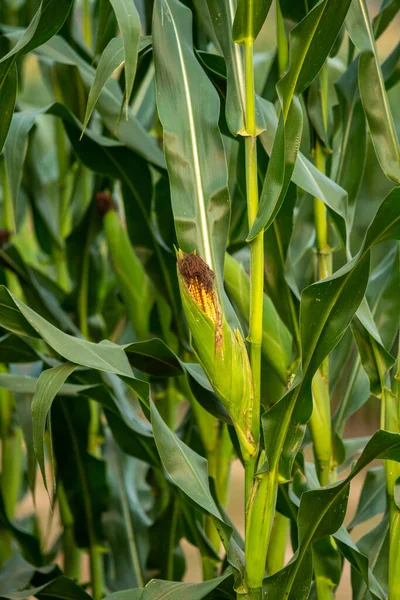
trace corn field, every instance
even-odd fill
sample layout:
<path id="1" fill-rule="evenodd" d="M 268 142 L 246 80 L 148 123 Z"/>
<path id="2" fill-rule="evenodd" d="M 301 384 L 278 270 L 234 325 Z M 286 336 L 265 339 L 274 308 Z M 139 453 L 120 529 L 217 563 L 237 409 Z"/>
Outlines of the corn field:
<path id="1" fill-rule="evenodd" d="M 0 599 L 77 600 L 329 600 L 337 597 L 340 583 L 353 600 L 400 600 L 400 0 L 211 0 L 0 0 Z M 189 544 L 198 556 L 202 575 L 192 582 L 184 548 Z M 363 481 L 355 511 L 347 510 L 354 477 Z M 244 505 L 241 523 L 228 507 Z M 372 434 L 360 436 L 367 415 Z"/>

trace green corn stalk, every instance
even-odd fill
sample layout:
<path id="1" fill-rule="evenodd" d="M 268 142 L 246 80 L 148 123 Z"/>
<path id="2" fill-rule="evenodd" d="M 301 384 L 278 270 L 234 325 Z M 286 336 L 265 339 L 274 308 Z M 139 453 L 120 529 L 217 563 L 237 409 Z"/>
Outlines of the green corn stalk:
<path id="1" fill-rule="evenodd" d="M 239 440 L 244 460 L 249 460 L 255 455 L 257 444 L 253 414 L 253 395 L 252 376 L 247 352 L 243 338 L 239 330 L 232 330 L 222 312 L 214 288 L 214 275 L 203 260 L 195 254 L 185 255 L 182 251 L 178 251 L 178 277 L 182 301 L 192 340 L 192 345 L 200 363 L 216 393 L 231 417 Z"/>

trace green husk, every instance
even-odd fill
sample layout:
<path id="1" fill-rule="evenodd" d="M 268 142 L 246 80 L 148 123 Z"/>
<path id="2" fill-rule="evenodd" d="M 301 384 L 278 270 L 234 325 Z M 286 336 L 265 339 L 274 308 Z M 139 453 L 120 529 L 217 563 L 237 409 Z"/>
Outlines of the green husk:
<path id="1" fill-rule="evenodd" d="M 244 460 L 248 460 L 256 453 L 257 441 L 254 436 L 253 421 L 253 390 L 251 369 L 244 340 L 239 330 L 232 330 L 229 325 L 219 306 L 219 303 L 215 295 L 218 317 L 216 322 L 204 312 L 192 295 L 179 269 L 179 262 L 185 255 L 178 250 L 178 276 L 183 306 L 191 335 L 192 339 L 192 346 L 213 388 L 231 417 L 238 436 Z M 199 256 L 198 261 L 203 262 Z"/>

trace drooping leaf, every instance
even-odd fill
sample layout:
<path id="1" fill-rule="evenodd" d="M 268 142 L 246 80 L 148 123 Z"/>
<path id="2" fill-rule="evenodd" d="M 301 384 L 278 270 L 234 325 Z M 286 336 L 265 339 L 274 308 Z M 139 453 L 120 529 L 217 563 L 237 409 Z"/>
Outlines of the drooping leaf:
<path id="1" fill-rule="evenodd" d="M 139 15 L 134 2 L 127 0 L 110 0 L 112 6 L 122 35 L 124 55 L 125 91 L 126 115 L 128 119 L 129 102 L 131 97 L 136 70 L 141 27 Z"/>
<path id="2" fill-rule="evenodd" d="M 265 178 L 257 217 L 249 234 L 248 240 L 252 240 L 259 232 L 271 225 L 283 202 L 293 171 L 298 153 L 302 129 L 302 113 L 298 97 L 311 83 L 317 75 L 330 51 L 346 16 L 350 0 L 321 0 L 290 33 L 290 49 L 289 68 L 278 84 L 277 88 L 282 110 L 267 172 Z"/>
<path id="3" fill-rule="evenodd" d="M 99 60 L 92 86 L 90 88 L 83 126 L 83 131 L 85 130 L 100 95 L 101 91 L 118 67 L 122 65 L 124 61 L 124 52 L 123 43 L 121 38 L 112 38 L 104 50 Z"/>
<path id="4" fill-rule="evenodd" d="M 311 415 L 312 408 L 311 393 L 311 382 L 316 371 L 343 336 L 362 300 L 367 286 L 370 266 L 370 247 L 387 239 L 398 239 L 400 235 L 400 214 L 398 210 L 398 203 L 400 196 L 400 186 L 392 190 L 381 204 L 366 233 L 363 244 L 357 256 L 330 277 L 308 287 L 301 294 L 300 325 L 302 356 L 302 367 L 287 394 L 262 417 L 268 461 L 275 461 L 279 457 L 281 447 L 283 452 L 280 468 L 286 478 L 290 479 L 291 467 L 304 433 L 301 426 L 307 422 Z M 289 433 L 283 433 L 286 422 Z"/>
<path id="5" fill-rule="evenodd" d="M 383 0 L 381 8 L 379 12 L 373 20 L 373 27 L 374 35 L 377 40 L 387 28 L 400 10 L 400 5 L 399 0 Z"/>
<path id="6" fill-rule="evenodd" d="M 17 72 L 16 65 L 12 63 L 12 59 L 9 59 L 8 63 L 2 63 L 0 66 L 0 109 L 2 117 L 0 124 L 0 150 L 2 149 L 6 140 L 13 113 L 16 100 L 17 86 Z"/>
<path id="7" fill-rule="evenodd" d="M 359 62 L 359 85 L 361 97 L 376 155 L 381 166 L 387 177 L 396 183 L 400 183 L 400 151 L 399 144 L 385 86 L 367 6 L 365 0 L 358 0 L 351 5 L 346 23 L 349 34 L 353 42 L 361 52 Z"/>
<path id="8" fill-rule="evenodd" d="M 35 454 L 38 461 L 46 489 L 47 485 L 45 465 L 45 426 L 52 403 L 55 397 L 67 379 L 78 366 L 69 362 L 56 367 L 43 371 L 38 380 L 32 403 L 33 441 Z"/>
<path id="9" fill-rule="evenodd" d="M 17 542 L 25 559 L 32 564 L 39 566 L 42 564 L 42 555 L 40 545 L 38 539 L 25 531 L 8 519 L 5 508 L 3 496 L 0 492 L 0 528 L 1 530 L 10 532 Z"/>
<path id="10" fill-rule="evenodd" d="M 342 128 L 342 139 L 340 153 L 340 159 L 336 175 L 336 180 L 348 193 L 348 218 L 351 226 L 354 217 L 356 201 L 361 184 L 365 166 L 367 153 L 367 134 L 366 123 L 358 88 L 357 62 L 354 62 L 335 84 L 340 104 Z"/>
<path id="11" fill-rule="evenodd" d="M 368 470 L 363 486 L 361 494 L 355 515 L 348 527 L 350 529 L 377 515 L 377 514 L 384 513 L 386 506 L 385 487 L 386 489 L 385 474 L 382 467 L 375 467 Z"/>
<path id="12" fill-rule="evenodd" d="M 394 359 L 387 351 L 382 344 L 380 337 L 372 318 L 365 310 L 361 314 L 359 309 L 359 315 L 362 315 L 362 322 L 359 317 L 355 317 L 351 326 L 353 335 L 357 344 L 358 349 L 363 367 L 369 378 L 371 391 L 376 397 L 381 397 L 386 372 L 394 365 Z"/>
<path id="13" fill-rule="evenodd" d="M 106 344 L 96 344 L 66 334 L 52 325 L 17 298 L 2 285 L 0 292 L 7 303 L 7 309 L 5 313 L 1 307 L 0 316 L 2 326 L 11 331 L 21 334 L 21 324 L 24 328 L 23 333 L 37 337 L 37 333 L 57 352 L 66 359 L 89 367 L 123 375 L 129 378 L 132 377 L 132 372 L 126 356 L 122 348 L 110 342 Z"/>
<path id="14" fill-rule="evenodd" d="M 84 548 L 91 547 L 102 543 L 103 535 L 101 520 L 103 513 L 107 510 L 109 502 L 109 491 L 106 476 L 106 465 L 105 461 L 90 454 L 87 449 L 88 434 L 90 419 L 90 410 L 88 402 L 81 397 L 74 399 L 57 399 L 52 408 L 52 428 L 54 452 L 57 466 L 57 474 L 63 485 L 74 520 L 74 532 L 77 545 Z"/>
<path id="15" fill-rule="evenodd" d="M 349 561 L 352 566 L 352 579 L 355 570 L 363 582 L 358 587 L 358 591 L 357 600 L 361 600 L 367 588 L 374 600 L 384 600 L 386 596 L 385 592 L 380 585 L 378 580 L 374 575 L 373 570 L 374 564 L 364 550 L 354 543 L 343 524 L 334 537 L 343 556 Z"/>
<path id="16" fill-rule="evenodd" d="M 341 527 L 346 511 L 348 499 L 350 480 L 374 459 L 379 458 L 400 461 L 400 435 L 381 430 L 374 434 L 366 446 L 360 457 L 348 476 L 343 480 L 319 489 L 309 491 L 303 494 L 301 498 L 298 516 L 299 542 L 299 547 L 293 558 L 285 568 L 265 581 L 269 587 L 278 580 L 281 585 L 282 595 L 289 596 L 311 543 L 316 540 L 334 533 Z M 308 518 L 312 512 L 313 520 Z"/>
<path id="17" fill-rule="evenodd" d="M 140 600 L 178 600 L 183 597 L 188 600 L 201 600 L 206 597 L 231 575 L 228 573 L 221 577 L 200 583 L 182 583 L 154 580 L 150 581 L 144 589 Z"/>
<path id="18" fill-rule="evenodd" d="M 17 71 L 15 62 L 18 57 L 31 51 L 44 43 L 54 35 L 55 35 L 62 26 L 68 15 L 72 4 L 72 0 L 42 0 L 31 22 L 24 32 L 18 32 L 16 36 L 16 42 L 12 49 L 0 58 L 0 108 L 2 112 L 2 116 L 0 128 L 0 151 L 6 139 L 16 99 L 17 85 Z"/>
<path id="19" fill-rule="evenodd" d="M 165 168 L 164 157 L 154 141 L 141 124 L 129 110 L 129 120 L 120 119 L 120 109 L 123 98 L 122 93 L 116 81 L 110 79 L 102 90 L 98 99 L 97 108 L 106 126 L 112 133 L 116 132 L 118 137 L 127 147 L 131 148 L 150 162 L 161 168 Z M 75 64 L 85 84 L 89 89 L 92 85 L 95 77 L 95 70 L 72 49 L 63 38 L 55 36 L 35 52 L 41 60 L 65 64 Z"/>
<path id="20" fill-rule="evenodd" d="M 18 33 L 16 43 L 12 49 L 0 59 L 0 63 L 6 61 L 11 57 L 16 58 L 22 54 L 26 54 L 44 43 L 57 33 L 66 19 L 71 8 L 72 0 L 42 0 L 31 22 L 25 31 Z"/>
<path id="21" fill-rule="evenodd" d="M 151 404 L 151 411 L 153 430 L 158 450 L 163 464 L 169 476 L 174 483 L 198 505 L 206 511 L 218 519 L 222 519 L 212 497 L 209 486 L 206 460 L 181 441 L 174 432 L 170 430 L 161 417 L 153 402 Z"/>
<path id="22" fill-rule="evenodd" d="M 85 592 L 83 588 L 78 585 L 70 578 L 64 576 L 60 576 L 51 581 L 35 588 L 29 588 L 24 591 L 8 592 L 1 596 L 10 600 L 25 600 L 26 598 L 35 597 L 40 598 L 56 597 L 62 600 L 88 600 L 92 597 Z"/>

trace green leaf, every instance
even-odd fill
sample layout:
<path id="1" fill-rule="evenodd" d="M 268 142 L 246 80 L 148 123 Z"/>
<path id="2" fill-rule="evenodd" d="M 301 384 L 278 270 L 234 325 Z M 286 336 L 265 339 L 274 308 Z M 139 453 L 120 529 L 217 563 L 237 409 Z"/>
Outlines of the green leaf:
<path id="1" fill-rule="evenodd" d="M 235 5 L 231 0 L 207 0 L 208 7 L 216 37 L 224 55 L 226 65 L 227 75 L 226 105 L 225 110 L 227 123 L 231 132 L 235 137 L 237 134 L 246 135 L 245 118 L 245 82 L 243 58 L 243 50 L 232 40 L 232 24 L 234 19 Z M 265 124 L 262 113 L 260 109 L 259 98 L 256 96 L 256 132 L 259 133 L 265 129 Z M 265 10 L 265 18 L 269 10 Z"/>
<path id="2" fill-rule="evenodd" d="M 161 168 L 165 168 L 165 159 L 153 139 L 147 132 L 130 110 L 128 120 L 120 119 L 120 108 L 123 101 L 123 97 L 117 81 L 109 80 L 101 91 L 97 104 L 97 108 L 107 128 L 112 132 L 116 132 L 117 138 L 124 144 L 153 164 Z M 75 64 L 84 82 L 89 89 L 92 85 L 95 77 L 95 70 L 72 49 L 63 38 L 55 36 L 35 52 L 40 59 L 67 65 Z"/>
<path id="3" fill-rule="evenodd" d="M 229 199 L 227 185 L 227 171 L 224 151 L 218 127 L 219 101 L 217 93 L 195 57 L 192 47 L 192 13 L 177 0 L 156 0 L 153 17 L 153 38 L 158 110 L 164 133 L 164 146 L 170 180 L 172 205 L 179 247 L 187 254 L 195 250 L 215 273 L 219 295 L 223 299 L 223 267 L 229 222 Z M 199 87 L 203 93 L 198 93 Z"/>
<path id="4" fill-rule="evenodd" d="M 47 484 L 45 466 L 45 428 L 47 419 L 54 399 L 67 379 L 78 366 L 69 362 L 56 367 L 43 371 L 38 380 L 34 397 L 32 403 L 33 441 L 35 454 L 39 464 L 45 486 L 47 489 Z"/>
<path id="5" fill-rule="evenodd" d="M 142 568 L 146 560 L 147 552 L 147 538 L 148 528 L 152 525 L 152 521 L 147 514 L 144 506 L 151 502 L 152 488 L 145 482 L 148 474 L 148 466 L 122 453 L 112 439 L 107 440 L 105 457 L 109 466 L 109 481 L 112 494 L 113 508 L 103 522 L 105 533 L 111 547 L 112 561 L 111 569 L 107 574 L 107 584 L 110 589 L 124 589 L 143 585 Z"/>
<path id="6" fill-rule="evenodd" d="M 66 359 L 77 364 L 125 376 L 131 378 L 132 372 L 125 353 L 122 348 L 110 342 L 97 344 L 81 339 L 66 334 L 52 325 L 9 292 L 6 287 L 0 286 L 0 297 L 3 296 L 7 302 L 4 313 L 0 306 L 0 322 L 4 328 L 21 334 L 21 325 L 25 321 L 23 333 L 32 335 L 32 329 L 35 338 L 38 334 L 57 352 Z M 15 314 L 18 316 L 16 321 Z"/>
<path id="7" fill-rule="evenodd" d="M 37 111 L 21 111 L 13 115 L 7 139 L 4 148 L 5 163 L 7 171 L 8 181 L 10 188 L 15 211 L 16 211 L 18 194 L 22 178 L 22 170 L 25 159 L 27 148 L 27 143 L 28 135 L 33 126 L 37 116 Z"/>
<path id="8" fill-rule="evenodd" d="M 257 37 L 264 23 L 272 3 L 272 0 L 238 0 L 236 12 L 233 25 L 232 36 L 235 43 L 244 44 L 247 42 L 253 42 Z"/>
<path id="9" fill-rule="evenodd" d="M 346 191 L 320 171 L 315 166 L 303 153 L 299 151 L 292 175 L 292 181 L 298 186 L 311 195 L 320 199 L 331 209 L 344 219 L 346 219 Z M 273 148 L 274 140 L 278 125 L 278 119 L 276 115 L 276 110 L 273 104 L 264 99 L 260 99 L 263 112 L 267 126 L 266 131 L 259 136 L 262 144 L 266 152 L 270 156 Z"/>
<path id="10" fill-rule="evenodd" d="M 364 596 L 365 590 L 368 589 L 373 599 L 374 600 L 384 600 L 387 596 L 374 575 L 372 569 L 374 565 L 369 556 L 360 546 L 354 543 L 343 525 L 334 536 L 340 551 L 343 555 L 350 563 L 359 576 L 365 581 L 357 586 L 357 600 L 361 600 Z M 373 543 L 376 544 L 378 535 L 376 530 L 373 530 L 374 536 Z M 354 580 L 353 576 L 354 572 L 352 574 L 352 585 Z M 371 543 L 368 547 L 371 548 Z"/>
<path id="11" fill-rule="evenodd" d="M 395 127 L 385 87 L 384 79 L 380 65 L 371 22 L 365 0 L 356 0 L 351 6 L 346 23 L 349 34 L 353 42 L 361 52 L 359 62 L 359 83 L 360 93 L 375 152 L 382 169 L 389 179 L 396 183 L 400 183 L 400 150 Z"/>
<path id="12" fill-rule="evenodd" d="M 277 580 L 282 583 L 282 596 L 288 597 L 293 587 L 297 574 L 302 567 L 302 563 L 306 558 L 310 546 L 314 541 L 335 533 L 341 526 L 345 516 L 348 498 L 350 481 L 368 464 L 373 460 L 377 458 L 400 461 L 400 435 L 381 430 L 374 434 L 366 446 L 360 457 L 348 476 L 343 480 L 319 489 L 309 491 L 304 493 L 301 498 L 298 516 L 299 546 L 295 555 L 288 565 L 271 578 L 272 581 Z M 314 519 L 308 518 L 311 513 Z"/>
<path id="13" fill-rule="evenodd" d="M 228 573 L 218 578 L 201 583 L 184 583 L 153 580 L 147 584 L 142 593 L 141 600 L 179 600 L 183 598 L 186 600 L 201 600 L 214 590 L 232 574 Z M 129 597 L 122 600 L 132 600 Z"/>
<path id="14" fill-rule="evenodd" d="M 280 318 L 270 298 L 264 293 L 263 310 L 263 323 L 262 350 L 264 358 L 272 367 L 277 374 L 282 383 L 286 386 L 287 380 L 287 372 L 290 361 L 292 343 L 292 339 L 288 330 Z M 234 300 L 243 318 L 248 319 L 250 304 L 250 280 L 241 265 L 231 256 L 227 254 L 225 260 L 225 281 L 228 292 Z"/>
<path id="15" fill-rule="evenodd" d="M 351 325 L 352 332 L 357 345 L 363 367 L 369 378 L 371 393 L 380 398 L 382 397 L 385 374 L 393 365 L 395 360 L 387 351 L 383 346 L 379 334 L 373 321 L 372 315 L 360 313 L 360 309 L 357 317 L 355 317 Z M 362 315 L 362 321 L 358 317 Z"/>
<path id="16" fill-rule="evenodd" d="M 132 589 L 115 592 L 106 596 L 103 600 L 141 600 L 142 594 L 143 592 L 143 588 L 138 588 L 136 589 Z"/>
<path id="17" fill-rule="evenodd" d="M 0 338 L 0 362 L 6 364 L 10 363 L 33 362 L 39 358 L 38 354 L 30 345 L 30 340 L 25 337 L 20 337 L 14 334 L 6 334 Z"/>
<path id="18" fill-rule="evenodd" d="M 400 4 L 399 0 L 383 0 L 383 2 L 380 10 L 373 20 L 373 27 L 375 38 L 378 39 L 387 28 L 400 10 Z"/>
<path id="19" fill-rule="evenodd" d="M 11 58 L 7 63 L 0 64 L 0 110 L 2 117 L 0 123 L 0 152 L 6 140 L 13 113 L 16 100 L 17 86 L 17 69 Z"/>
<path id="20" fill-rule="evenodd" d="M 361 600 L 365 597 L 366 589 L 367 589 L 378 598 L 387 598 L 388 569 L 389 555 L 389 517 L 386 513 L 380 523 L 373 529 L 367 532 L 357 543 L 357 549 L 366 557 L 370 566 L 368 577 L 366 577 L 365 569 L 359 568 L 361 560 L 355 565 L 343 550 L 341 539 L 338 534 L 344 533 L 344 526 L 335 536 L 339 544 L 340 550 L 355 568 L 352 573 L 352 587 L 355 600 Z M 359 572 L 364 580 L 360 582 Z M 346 532 L 347 539 L 350 537 Z M 364 560 L 364 564 L 368 562 Z"/>
<path id="21" fill-rule="evenodd" d="M 5 141 L 10 123 L 16 99 L 17 83 L 17 71 L 15 62 L 18 57 L 29 52 L 47 41 L 51 37 L 56 34 L 66 20 L 72 4 L 72 0 L 42 0 L 37 11 L 27 29 L 23 32 L 18 32 L 16 36 L 16 43 L 11 50 L 0 58 L 0 108 L 2 116 L 0 128 L 0 151 Z"/>
<path id="22" fill-rule="evenodd" d="M 34 395 L 37 388 L 38 378 L 26 375 L 20 375 L 9 373 L 0 373 L 0 387 L 18 394 L 23 394 Z M 85 391 L 92 388 L 92 385 L 63 384 L 58 393 L 64 396 L 76 396 Z M 25 361 L 26 362 L 32 362 L 30 361 Z"/>
<path id="23" fill-rule="evenodd" d="M 110 253 L 121 294 L 126 306 L 129 319 L 139 340 L 149 337 L 149 322 L 154 300 L 154 290 L 141 262 L 131 245 L 127 231 L 122 225 L 120 217 L 114 209 L 109 209 L 103 218 L 103 225 Z"/>
<path id="24" fill-rule="evenodd" d="M 260 203 L 257 216 L 248 237 L 249 242 L 261 231 L 271 225 L 283 202 L 293 171 L 299 149 L 302 130 L 302 112 L 298 97 L 314 80 L 327 58 L 343 23 L 351 0 L 321 0 L 314 7 L 290 33 L 290 47 L 289 68 L 277 85 L 277 89 L 282 110 L 260 199 Z"/>
<path id="25" fill-rule="evenodd" d="M 369 278 L 370 258 L 370 248 L 384 239 L 400 239 L 400 214 L 398 210 L 400 187 L 391 190 L 380 206 L 366 233 L 364 241 L 358 254 L 330 277 L 311 285 L 303 290 L 301 298 L 300 317 L 300 325 L 302 356 L 301 368 L 298 372 L 292 386 L 283 398 L 270 409 L 262 418 L 267 457 L 271 465 L 279 458 L 282 447 L 281 472 L 286 479 L 290 480 L 292 464 L 304 435 L 304 426 L 311 416 L 312 408 L 311 381 L 316 371 L 343 336 L 364 296 Z M 287 424 L 288 429 L 286 434 L 285 429 Z"/>
<path id="26" fill-rule="evenodd" d="M 122 36 L 124 53 L 125 92 L 126 114 L 128 120 L 128 115 L 129 103 L 132 92 L 134 80 L 136 72 L 139 43 L 141 27 L 139 15 L 134 2 L 130 0 L 109 0 L 115 13 Z"/>
<path id="27" fill-rule="evenodd" d="M 381 513 L 385 513 L 386 503 L 386 488 L 385 473 L 383 467 L 376 467 L 369 469 L 366 475 L 355 515 L 348 527 L 350 529 Z"/>
<path id="28" fill-rule="evenodd" d="M 25 54 L 40 46 L 56 34 L 62 26 L 68 15 L 72 5 L 72 0 L 42 0 L 31 22 L 25 31 L 19 32 L 15 35 L 16 43 L 10 52 L 0 59 L 0 63 L 12 56 L 16 58 L 22 54 Z"/>
<path id="29" fill-rule="evenodd" d="M 225 59 L 227 72 L 226 113 L 226 118 L 228 126 L 232 134 L 236 136 L 237 134 L 245 131 L 245 82 L 242 51 L 240 47 L 234 44 L 232 40 L 232 29 L 234 5 L 228 0 L 207 0 L 207 4 L 215 34 L 220 44 Z"/>
<path id="30" fill-rule="evenodd" d="M 361 185 L 365 167 L 367 154 L 367 135 L 366 122 L 358 88 L 358 76 L 357 61 L 355 61 L 335 84 L 339 101 L 342 129 L 342 138 L 340 152 L 340 159 L 335 178 L 338 184 L 348 192 L 348 220 L 351 227 L 354 217 L 357 198 Z"/>
<path id="31" fill-rule="evenodd" d="M 119 67 L 124 63 L 124 53 L 123 42 L 121 38 L 112 38 L 104 50 L 99 60 L 93 82 L 90 89 L 86 109 L 83 125 L 83 132 L 84 132 L 103 88 L 116 70 Z"/>
<path id="32" fill-rule="evenodd" d="M 40 573 L 44 575 L 57 575 L 61 573 L 56 565 L 51 565 L 40 568 L 35 567 L 24 559 L 23 559 L 21 555 L 16 553 L 2 565 L 0 576 L 0 597 L 9 592 L 26 588 L 30 582 L 35 573 Z"/>
<path id="33" fill-rule="evenodd" d="M 221 518 L 217 507 L 212 497 L 209 486 L 207 465 L 207 461 L 179 439 L 175 433 L 165 424 L 154 404 L 151 401 L 151 418 L 154 436 L 161 460 L 166 471 L 173 482 L 177 486 L 199 506 L 203 508 L 208 513 L 220 520 Z"/>
<path id="34" fill-rule="evenodd" d="M 29 588 L 25 591 L 9 592 L 1 595 L 3 597 L 12 600 L 24 600 L 31 597 L 44 598 L 57 598 L 61 600 L 90 600 L 91 596 L 85 592 L 83 588 L 79 586 L 71 579 L 64 576 L 60 576 L 49 582 L 35 588 Z"/>
<path id="35" fill-rule="evenodd" d="M 23 555 L 27 561 L 34 565 L 42 565 L 42 555 L 39 540 L 19 527 L 7 518 L 5 509 L 3 496 L 0 489 L 0 529 L 10 532 L 17 542 L 21 549 Z"/>
<path id="36" fill-rule="evenodd" d="M 183 371 L 180 361 L 172 350 L 160 339 L 154 338 L 149 340 L 141 342 L 137 342 L 123 346 L 131 365 L 143 372 L 159 377 L 168 377 L 181 375 Z"/>
<path id="37" fill-rule="evenodd" d="M 109 507 L 109 491 L 106 474 L 106 465 L 105 461 L 90 454 L 87 449 L 87 444 L 90 421 L 90 410 L 88 401 L 80 397 L 66 400 L 59 398 L 52 405 L 52 432 L 54 451 L 57 467 L 57 476 L 63 485 L 74 520 L 74 533 L 76 544 L 82 548 L 94 547 L 103 541 L 102 518 L 104 513 Z"/>

